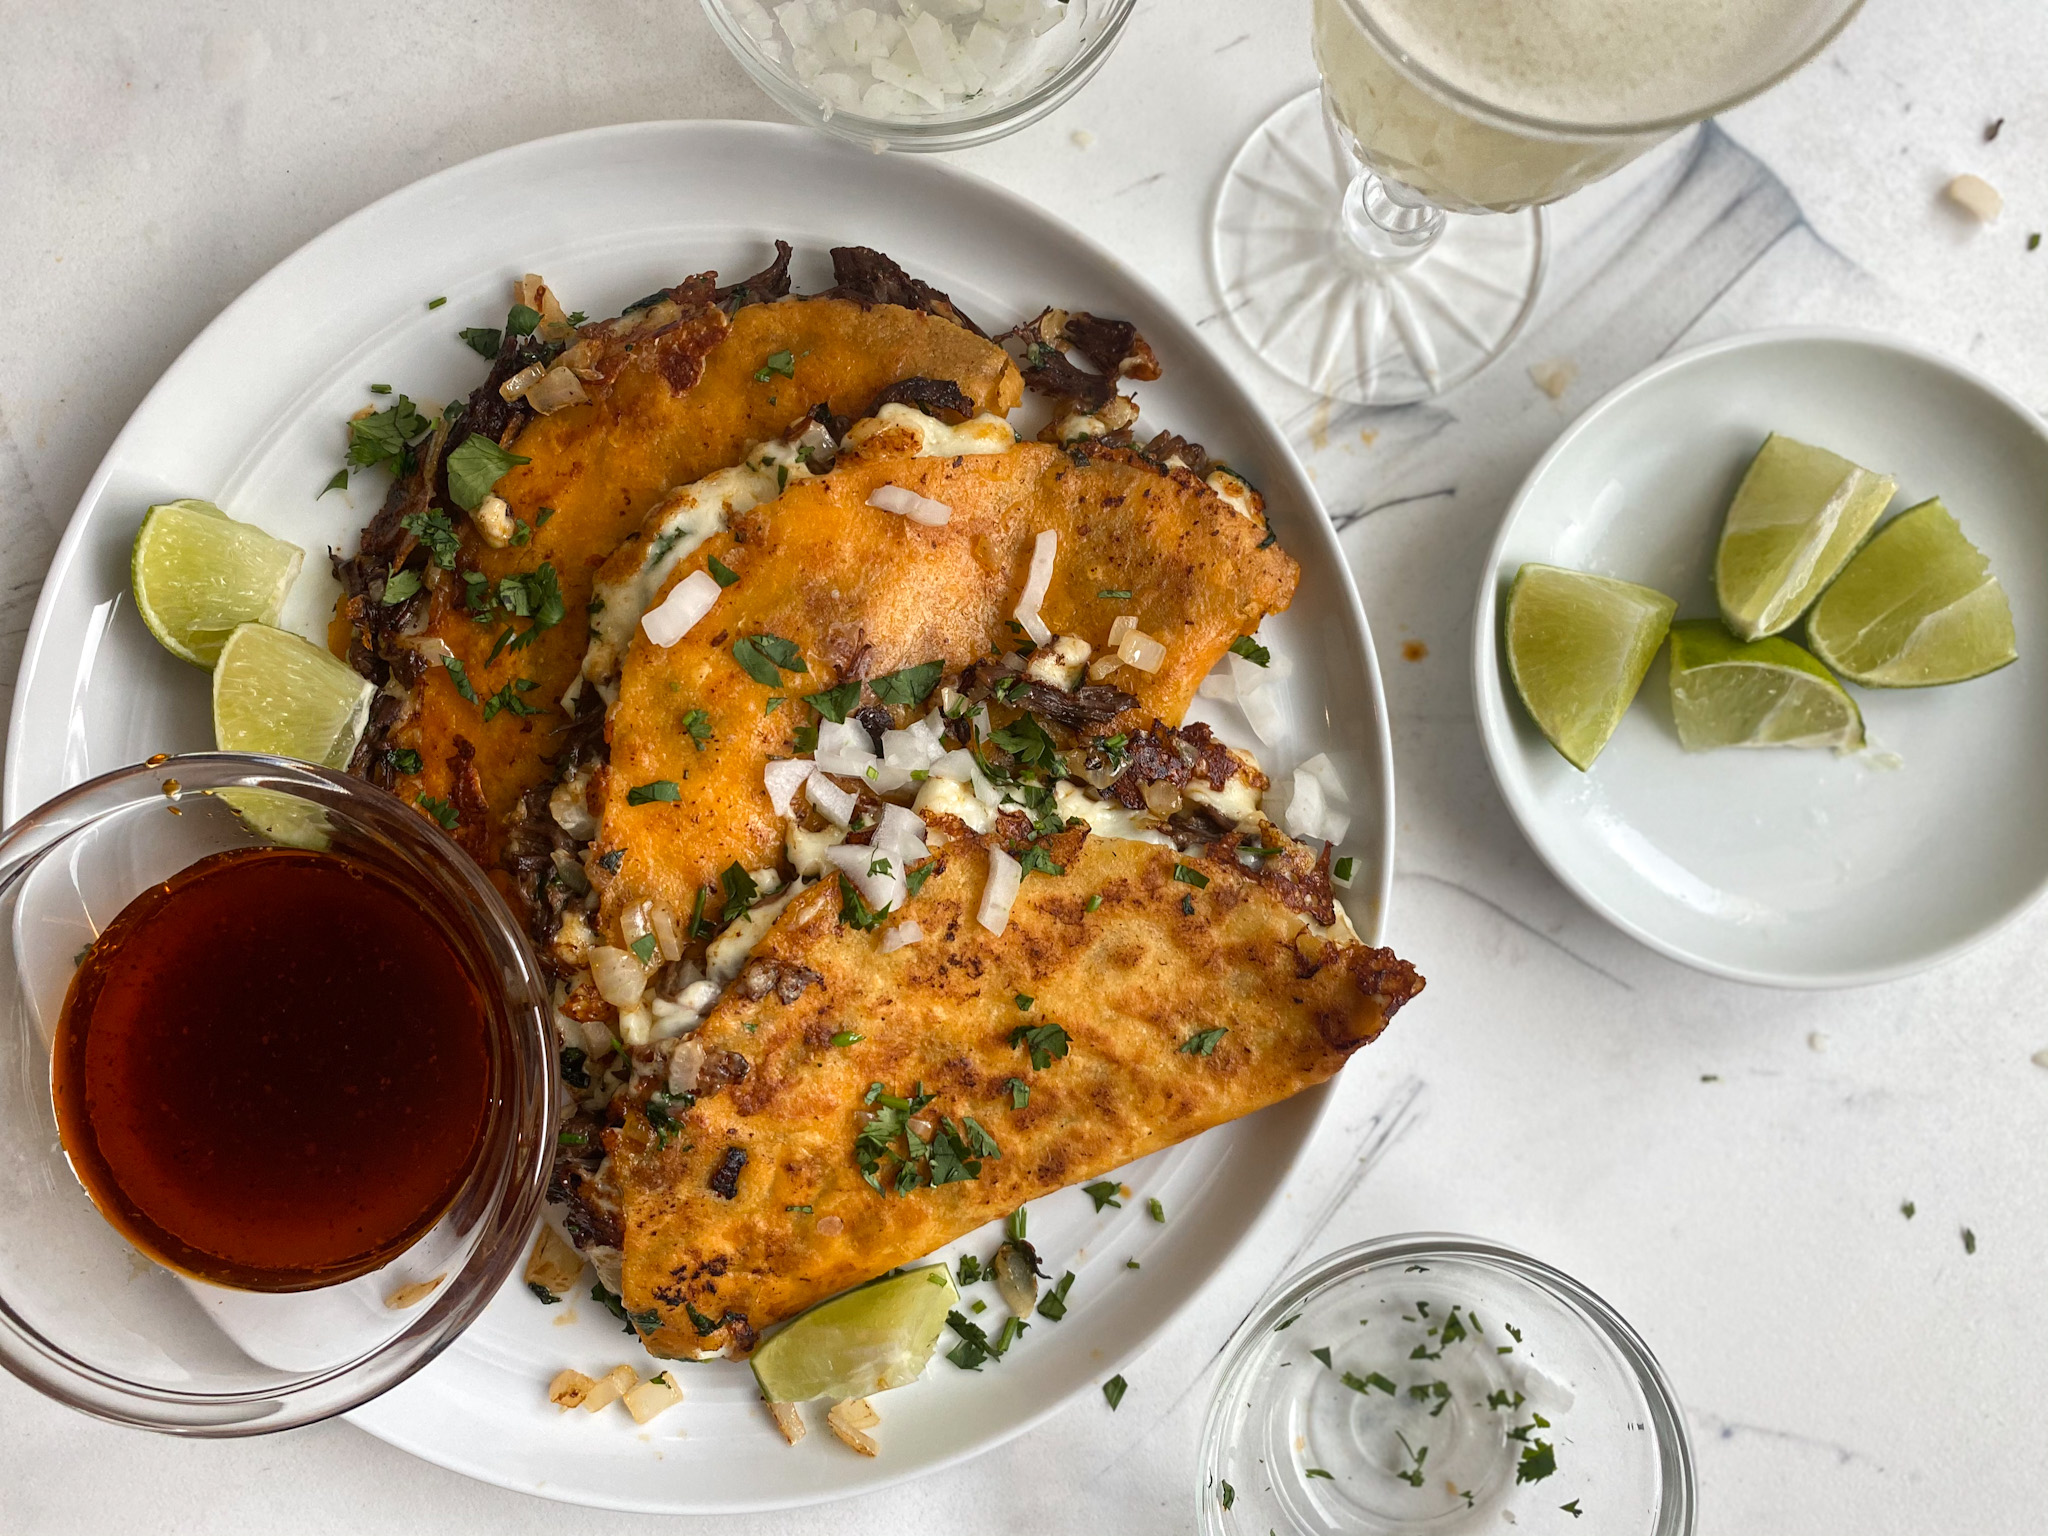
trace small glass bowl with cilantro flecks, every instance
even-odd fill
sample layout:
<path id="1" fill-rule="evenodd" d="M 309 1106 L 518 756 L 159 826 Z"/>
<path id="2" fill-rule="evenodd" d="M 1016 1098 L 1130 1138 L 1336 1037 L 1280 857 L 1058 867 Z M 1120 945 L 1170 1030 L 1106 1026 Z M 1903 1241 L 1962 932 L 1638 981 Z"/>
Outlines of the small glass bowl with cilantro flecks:
<path id="1" fill-rule="evenodd" d="M 1342 1251 L 1282 1283 L 1233 1338 L 1207 1418 L 1197 1499 L 1203 1536 L 1287 1530 L 1313 1536 L 1519 1531 L 1638 1536 L 1691 1536 L 1696 1504 L 1693 1459 L 1681 1413 L 1655 1357 L 1624 1320 L 1581 1284 L 1526 1255 L 1487 1241 L 1443 1234 L 1408 1234 Z"/>

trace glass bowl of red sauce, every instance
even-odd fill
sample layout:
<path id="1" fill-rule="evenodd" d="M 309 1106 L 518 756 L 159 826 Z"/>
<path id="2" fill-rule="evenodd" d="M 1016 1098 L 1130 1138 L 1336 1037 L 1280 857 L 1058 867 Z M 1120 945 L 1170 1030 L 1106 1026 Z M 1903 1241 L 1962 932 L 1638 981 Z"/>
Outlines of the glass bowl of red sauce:
<path id="1" fill-rule="evenodd" d="M 534 1232 L 553 1152 L 556 1110 L 550 994 L 515 917 L 484 871 L 427 819 L 369 785 L 311 765 L 225 752 L 156 759 L 71 788 L 0 834 L 0 1300 L 0 1365 L 57 1400 L 114 1422 L 187 1435 L 232 1436 L 288 1429 L 349 1410 L 406 1379 L 450 1344 L 507 1283 Z"/>

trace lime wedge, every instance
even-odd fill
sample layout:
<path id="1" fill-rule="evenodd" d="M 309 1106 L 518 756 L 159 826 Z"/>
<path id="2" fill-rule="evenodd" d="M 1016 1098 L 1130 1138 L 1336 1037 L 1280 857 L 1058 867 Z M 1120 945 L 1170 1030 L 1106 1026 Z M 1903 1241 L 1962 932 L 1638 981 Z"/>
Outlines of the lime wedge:
<path id="1" fill-rule="evenodd" d="M 1715 620 L 1678 622 L 1671 629 L 1670 683 L 1674 718 L 1682 746 L 1689 752 L 1724 747 L 1823 747 L 1851 751 L 1865 743 L 1859 709 L 1831 674 L 1802 648 L 1777 636 L 1747 643 L 1737 641 Z"/>
<path id="2" fill-rule="evenodd" d="M 213 713 L 217 745 L 223 750 L 265 753 L 338 768 L 345 768 L 363 732 L 375 688 L 325 650 L 296 635 L 263 624 L 245 623 L 233 629 L 222 646 L 213 679 Z"/>
<path id="3" fill-rule="evenodd" d="M 215 663 L 230 632 L 242 623 L 274 623 L 304 560 L 303 551 L 248 524 L 232 520 L 210 503 L 189 498 L 148 508 L 131 551 L 131 582 L 138 612 L 154 638 L 180 658 L 208 668 Z"/>
<path id="4" fill-rule="evenodd" d="M 1631 702 L 1668 629 L 1677 604 L 1670 598 L 1649 588 L 1608 577 L 1528 563 L 1518 571 L 1507 600 L 1504 627 L 1509 670 L 1523 702 L 1546 737 L 1576 768 L 1588 769 L 1607 742 Z"/>
<path id="5" fill-rule="evenodd" d="M 1752 640 L 1786 629 L 1807 609 L 1858 547 L 1893 496 L 1897 483 L 1825 450 L 1772 434 L 1754 458 L 1726 514 L 1715 566 L 1715 583 L 1723 619 L 1738 638 Z"/>
<path id="6" fill-rule="evenodd" d="M 1919 687 L 1963 681 L 2001 668 L 2018 659 L 2010 606 L 1984 555 L 1973 546 L 1938 498 L 1908 509 L 1887 524 L 1851 562 L 1815 608 L 1808 621 L 1808 640 L 1815 654 L 1842 675 L 1870 687 Z"/>
<path id="7" fill-rule="evenodd" d="M 917 1379 L 932 1356 L 948 1312 L 958 1305 L 959 1293 L 944 1262 L 917 1267 L 873 1281 L 822 1302 L 785 1325 L 754 1352 L 751 1363 L 764 1397 L 771 1402 L 800 1402 L 826 1397 L 839 1401 L 901 1386 Z"/>

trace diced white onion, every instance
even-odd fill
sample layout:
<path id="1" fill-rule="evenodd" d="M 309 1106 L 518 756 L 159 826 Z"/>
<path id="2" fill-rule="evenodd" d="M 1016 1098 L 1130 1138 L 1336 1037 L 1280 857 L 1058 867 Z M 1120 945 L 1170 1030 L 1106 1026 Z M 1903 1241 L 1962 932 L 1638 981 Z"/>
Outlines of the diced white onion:
<path id="1" fill-rule="evenodd" d="M 923 820 L 912 811 L 893 804 L 885 804 L 873 845 L 888 851 L 901 854 L 906 863 L 915 863 L 929 855 L 926 845 L 929 830 Z"/>
<path id="2" fill-rule="evenodd" d="M 879 912 L 886 908 L 900 909 L 908 893 L 900 860 L 890 850 L 841 843 L 825 851 L 826 860 L 844 874 L 872 910 Z M 875 872 L 874 865 L 885 862 L 888 866 L 887 873 Z"/>
<path id="3" fill-rule="evenodd" d="M 764 784 L 776 815 L 785 817 L 790 814 L 795 793 L 815 771 L 815 763 L 802 759 L 789 759 L 770 762 L 763 770 Z"/>
<path id="4" fill-rule="evenodd" d="M 818 738 L 814 756 L 817 766 L 830 773 L 863 776 L 881 761 L 873 748 L 872 739 L 861 725 L 853 720 L 842 722 L 822 721 L 818 727 Z"/>
<path id="5" fill-rule="evenodd" d="M 1284 720 L 1278 697 L 1273 689 L 1265 687 L 1248 690 L 1238 687 L 1237 702 L 1249 725 L 1262 743 L 1273 745 L 1279 742 L 1284 733 Z"/>
<path id="6" fill-rule="evenodd" d="M 1165 658 L 1167 647 L 1141 630 L 1133 628 L 1123 636 L 1117 646 L 1117 654 L 1127 664 L 1147 673 L 1156 673 Z"/>
<path id="7" fill-rule="evenodd" d="M 589 961 L 594 984 L 605 1001 L 616 1008 L 626 1008 L 638 1005 L 645 990 L 647 971 L 637 958 L 627 950 L 608 945 L 593 947 L 589 952 Z"/>
<path id="8" fill-rule="evenodd" d="M 501 398 L 508 402 L 516 400 L 545 376 L 547 369 L 545 364 L 535 363 L 508 377 L 500 386 Z"/>
<path id="9" fill-rule="evenodd" d="M 1237 702 L 1239 697 L 1236 683 L 1228 668 L 1212 672 L 1204 678 L 1198 689 L 1198 694 L 1202 697 L 1215 699 L 1225 702 Z"/>
<path id="10" fill-rule="evenodd" d="M 953 515 L 951 506 L 908 489 L 891 484 L 886 484 L 875 489 L 868 498 L 868 505 L 893 514 L 902 515 L 915 522 L 929 526 L 939 526 L 948 523 Z"/>
<path id="11" fill-rule="evenodd" d="M 589 397 L 577 375 L 570 369 L 559 365 L 552 368 L 536 383 L 529 388 L 526 394 L 526 402 L 535 410 L 543 415 L 552 413 L 568 406 L 588 402 Z"/>
<path id="12" fill-rule="evenodd" d="M 1014 616 L 1037 645 L 1047 645 L 1053 638 L 1053 633 L 1040 617 L 1040 608 L 1049 587 L 1053 572 L 1057 547 L 1057 532 L 1049 529 L 1037 533 L 1032 559 Z"/>
<path id="13" fill-rule="evenodd" d="M 957 748 L 947 752 L 932 763 L 928 771 L 930 777 L 947 779 L 962 783 L 971 783 L 974 774 L 975 764 L 973 753 L 965 748 Z"/>
<path id="14" fill-rule="evenodd" d="M 1113 649 L 1119 646 L 1124 637 L 1137 627 L 1137 619 L 1135 615 L 1125 614 L 1113 618 L 1108 634 L 1106 643 L 1108 647 Z"/>
<path id="15" fill-rule="evenodd" d="M 886 954 L 904 946 L 922 941 L 926 935 L 918 922 L 913 919 L 907 919 L 893 925 L 884 932 L 880 946 L 880 952 Z"/>
<path id="16" fill-rule="evenodd" d="M 1098 683 L 1123 665 L 1122 658 L 1112 650 L 1096 658 L 1089 663 L 1087 671 L 1090 680 Z"/>
<path id="17" fill-rule="evenodd" d="M 653 1038 L 653 1019 L 650 1009 L 640 1004 L 621 1006 L 618 1011 L 618 1030 L 620 1040 L 629 1047 L 650 1044 Z"/>
<path id="18" fill-rule="evenodd" d="M 805 782 L 804 789 L 809 802 L 826 820 L 843 829 L 849 827 L 857 805 L 857 797 L 832 782 L 823 771 L 814 771 Z"/>
<path id="19" fill-rule="evenodd" d="M 1340 804 L 1348 804 L 1348 793 L 1339 776 L 1335 766 L 1326 753 L 1318 753 L 1299 765 L 1299 771 L 1308 773 L 1320 783 L 1328 799 Z"/>
<path id="20" fill-rule="evenodd" d="M 693 571 L 674 587 L 662 602 L 643 616 L 642 626 L 649 640 L 658 647 L 671 647 L 708 614 L 716 603 L 721 590 L 716 580 L 705 571 Z"/>
<path id="21" fill-rule="evenodd" d="M 881 757 L 885 765 L 909 771 L 928 770 L 946 751 L 940 733 L 924 720 L 914 720 L 903 730 L 888 730 L 883 733 Z"/>
<path id="22" fill-rule="evenodd" d="M 1021 884 L 1022 870 L 1019 862 L 999 848 L 990 848 L 989 853 L 989 867 L 977 918 L 982 926 L 998 937 L 1005 931 Z"/>
<path id="23" fill-rule="evenodd" d="M 1305 841 L 1320 840 L 1323 834 L 1325 799 L 1321 783 L 1312 774 L 1298 768 L 1292 776 L 1292 790 L 1284 816 L 1285 828 L 1293 836 Z"/>
<path id="24" fill-rule="evenodd" d="M 657 938 L 658 950 L 664 960 L 672 963 L 681 957 L 681 945 L 673 914 L 666 906 L 660 903 L 653 903 L 651 913 L 652 928 Z"/>

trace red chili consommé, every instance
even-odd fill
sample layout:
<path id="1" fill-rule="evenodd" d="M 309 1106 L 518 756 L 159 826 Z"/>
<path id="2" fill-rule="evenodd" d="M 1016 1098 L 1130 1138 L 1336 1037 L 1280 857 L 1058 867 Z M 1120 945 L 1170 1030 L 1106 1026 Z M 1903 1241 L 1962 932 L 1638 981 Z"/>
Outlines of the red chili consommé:
<path id="1" fill-rule="evenodd" d="M 339 854 L 263 847 L 215 854 L 133 899 L 92 947 L 73 978 L 60 1021 L 53 1082 L 61 1140 L 73 1167 L 103 1215 L 138 1247 L 174 1269 L 228 1286 L 263 1291 L 306 1290 L 368 1273 L 406 1248 L 441 1216 L 467 1178 L 483 1136 L 490 1085 L 489 1009 L 472 969 L 444 927 L 385 872 Z"/>

